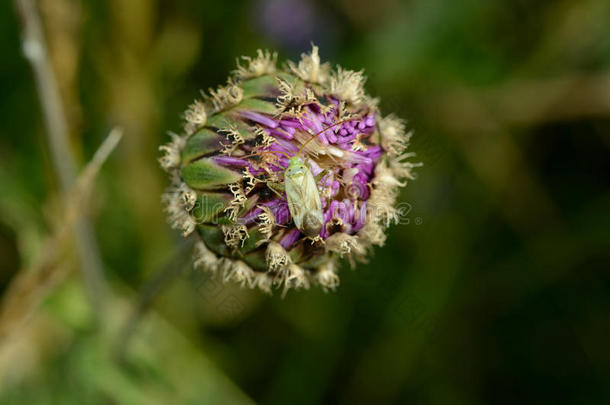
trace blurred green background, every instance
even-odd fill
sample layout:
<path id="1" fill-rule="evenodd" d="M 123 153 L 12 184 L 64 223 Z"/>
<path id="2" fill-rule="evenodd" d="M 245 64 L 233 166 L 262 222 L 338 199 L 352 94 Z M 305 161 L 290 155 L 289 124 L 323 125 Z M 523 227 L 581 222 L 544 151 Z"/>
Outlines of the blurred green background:
<path id="1" fill-rule="evenodd" d="M 610 402 L 610 85 L 610 3 L 606 0 L 475 0 L 279 1 L 38 0 L 38 7 L 68 122 L 71 146 L 80 168 L 86 164 L 114 125 L 124 128 L 124 137 L 97 177 L 86 213 L 93 225 L 109 289 L 101 306 L 90 307 L 72 241 L 56 237 L 64 220 L 61 189 L 53 163 L 32 70 L 21 50 L 21 22 L 12 1 L 0 1 L 0 299 L 0 404 L 228 404 L 401 403 L 430 404 L 547 403 L 597 404 Z M 352 69 L 365 68 L 368 92 L 381 98 L 381 110 L 405 117 L 415 132 L 410 149 L 424 165 L 400 196 L 409 208 L 404 223 L 390 228 L 387 246 L 377 249 L 369 265 L 342 266 L 340 290 L 326 295 L 319 289 L 270 297 L 203 277 L 175 258 L 183 239 L 166 225 L 159 196 L 168 182 L 156 161 L 167 130 L 180 131 L 182 110 L 203 90 L 223 83 L 239 55 L 254 55 L 257 48 L 276 49 L 283 61 L 309 49 L 311 40 L 320 46 L 322 58 Z M 141 297 L 154 301 L 127 338 L 120 333 Z M 179 276 L 151 285 L 156 273 L 184 267 Z"/>

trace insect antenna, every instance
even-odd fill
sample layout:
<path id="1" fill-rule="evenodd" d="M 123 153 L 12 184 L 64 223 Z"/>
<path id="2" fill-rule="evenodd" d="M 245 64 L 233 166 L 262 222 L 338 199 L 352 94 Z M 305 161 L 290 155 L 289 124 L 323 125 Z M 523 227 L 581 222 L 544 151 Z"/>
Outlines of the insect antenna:
<path id="1" fill-rule="evenodd" d="M 339 121 L 317 132 L 310 137 L 300 148 L 297 153 L 297 155 L 301 155 L 299 154 L 304 150 L 305 146 L 315 138 L 326 131 L 327 130 L 332 128 L 336 126 L 352 120 L 359 118 L 360 117 L 350 117 L 352 118 L 347 118 Z"/>

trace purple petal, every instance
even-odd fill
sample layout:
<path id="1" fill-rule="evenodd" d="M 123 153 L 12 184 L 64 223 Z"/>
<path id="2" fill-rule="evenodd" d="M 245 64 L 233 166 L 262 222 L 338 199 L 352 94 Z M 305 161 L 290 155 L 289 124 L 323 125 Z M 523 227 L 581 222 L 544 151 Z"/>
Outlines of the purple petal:
<path id="1" fill-rule="evenodd" d="M 239 219 L 239 223 L 246 225 L 248 225 L 255 221 L 260 213 L 263 212 L 261 208 L 256 207 L 256 208 L 250 211 L 250 212 L 243 216 Z"/>
<path id="2" fill-rule="evenodd" d="M 297 128 L 301 126 L 301 124 L 299 121 L 295 120 L 288 119 L 284 119 L 280 121 L 280 123 L 281 125 L 287 127 Z"/>
<path id="3" fill-rule="evenodd" d="M 345 144 L 350 142 L 354 140 L 357 136 L 358 135 L 354 133 L 348 136 L 342 136 L 338 138 L 336 142 L 339 144 Z"/>
<path id="4" fill-rule="evenodd" d="M 289 140 L 293 139 L 293 135 L 287 131 L 286 131 L 281 128 L 276 128 L 278 129 L 272 129 L 269 131 L 271 135 L 278 136 L 284 139 Z"/>
<path id="5" fill-rule="evenodd" d="M 313 114 L 307 114 L 308 119 L 304 119 L 303 122 L 307 124 L 310 129 L 313 129 L 314 133 L 318 134 L 317 138 L 325 145 L 329 144 L 328 140 L 325 134 L 333 129 L 318 133 L 325 128 L 319 120 L 317 115 Z"/>
<path id="6" fill-rule="evenodd" d="M 352 153 L 349 159 L 353 162 L 359 164 L 373 164 L 373 159 L 370 158 L 365 155 L 361 152 L 356 152 L 358 153 Z"/>
<path id="7" fill-rule="evenodd" d="M 235 166 L 244 167 L 248 165 L 248 161 L 243 159 L 234 157 L 226 156 L 216 156 L 212 158 L 215 162 L 216 162 L 222 165 Z"/>
<path id="8" fill-rule="evenodd" d="M 340 184 L 339 182 L 335 180 L 332 184 L 331 187 L 331 196 L 334 197 L 339 192 L 340 188 Z"/>
<path id="9" fill-rule="evenodd" d="M 271 146 L 278 150 L 281 150 L 289 154 L 293 154 L 297 152 L 298 151 L 298 147 L 292 142 L 287 142 L 286 140 L 280 139 L 276 139 L 276 142 Z"/>
<path id="10" fill-rule="evenodd" d="M 245 117 L 253 121 L 266 126 L 270 128 L 277 128 L 279 124 L 277 122 L 270 118 L 258 113 L 251 111 L 240 111 L 240 114 Z"/>
<path id="11" fill-rule="evenodd" d="M 377 145 L 375 146 L 369 147 L 367 150 L 362 152 L 363 154 L 367 156 L 373 160 L 377 160 L 382 154 L 382 150 L 381 146 Z"/>
<path id="12" fill-rule="evenodd" d="M 329 142 L 332 143 L 336 143 L 338 138 L 332 130 L 328 130 L 330 131 L 327 131 L 327 137 Z"/>
<path id="13" fill-rule="evenodd" d="M 324 170 L 314 161 L 313 160 L 309 160 L 308 162 L 312 173 L 315 177 L 316 176 Z"/>
<path id="14" fill-rule="evenodd" d="M 282 124 L 281 127 L 284 131 L 291 135 L 294 135 L 295 131 L 296 132 L 294 127 Z"/>
<path id="15" fill-rule="evenodd" d="M 346 210 L 346 214 L 347 220 L 351 225 L 354 221 L 354 217 L 355 213 L 354 203 L 352 201 L 345 199 L 343 202 L 345 206 Z"/>
<path id="16" fill-rule="evenodd" d="M 368 177 L 365 173 L 359 173 L 355 175 L 350 186 L 350 192 L 358 198 L 363 200 L 367 200 L 370 193 L 368 185 L 367 186 L 368 181 Z"/>
<path id="17" fill-rule="evenodd" d="M 340 219 L 345 223 L 348 223 L 349 221 L 348 213 L 346 205 L 344 202 L 339 202 L 334 216 Z"/>
<path id="18" fill-rule="evenodd" d="M 374 167 L 373 163 L 371 161 L 370 163 L 362 164 L 358 164 L 354 166 L 359 169 L 359 173 L 362 173 L 366 175 L 366 180 L 369 181 L 373 173 Z"/>
<path id="19" fill-rule="evenodd" d="M 290 218 L 290 214 L 288 206 L 286 201 L 284 200 L 280 200 L 280 202 L 276 207 L 272 208 L 272 211 L 275 217 L 278 224 L 282 224 L 282 225 L 288 222 Z"/>
<path id="20" fill-rule="evenodd" d="M 248 167 L 250 172 L 252 175 L 257 176 L 265 173 L 265 170 L 261 168 L 256 168 L 250 163 L 248 163 Z"/>
<path id="21" fill-rule="evenodd" d="M 355 232 L 359 231 L 364 225 L 366 218 L 367 201 L 364 201 L 358 212 L 358 215 L 353 229 L 354 231 Z"/>
<path id="22" fill-rule="evenodd" d="M 280 245 L 286 249 L 290 247 L 298 240 L 300 235 L 300 231 L 296 228 L 294 228 L 285 235 L 284 236 L 280 241 Z"/>
<path id="23" fill-rule="evenodd" d="M 330 221 L 334 215 L 334 214 L 337 209 L 339 202 L 335 200 L 333 200 L 327 210 L 325 211 L 324 216 L 324 222 L 326 223 Z"/>

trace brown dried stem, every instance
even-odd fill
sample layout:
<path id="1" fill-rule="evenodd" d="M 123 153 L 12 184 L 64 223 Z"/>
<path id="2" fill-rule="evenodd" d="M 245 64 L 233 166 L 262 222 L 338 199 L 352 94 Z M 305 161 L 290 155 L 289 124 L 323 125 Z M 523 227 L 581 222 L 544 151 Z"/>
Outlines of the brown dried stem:
<path id="1" fill-rule="evenodd" d="M 23 26 L 22 40 L 23 51 L 26 58 L 31 64 L 42 109 L 50 151 L 62 191 L 67 204 L 68 195 L 74 184 L 77 174 L 75 159 L 71 150 L 68 138 L 68 126 L 57 83 L 49 57 L 40 17 L 37 9 L 34 0 L 15 0 L 16 7 Z M 80 216 L 72 227 L 81 269 L 90 301 L 96 313 L 100 312 L 106 284 L 103 272 L 103 266 L 99 253 L 92 226 L 88 220 Z"/>
<path id="2" fill-rule="evenodd" d="M 0 311 L 0 344 L 9 336 L 17 332 L 20 328 L 34 313 L 39 304 L 48 294 L 57 285 L 69 274 L 69 266 L 63 263 L 63 259 L 67 252 L 71 239 L 71 231 L 80 218 L 85 207 L 96 176 L 104 162 L 117 145 L 122 136 L 122 131 L 114 128 L 97 151 L 90 162 L 83 171 L 66 197 L 66 203 L 59 227 L 47 239 L 43 247 L 41 256 L 31 269 L 22 269 L 11 283 L 5 294 Z"/>

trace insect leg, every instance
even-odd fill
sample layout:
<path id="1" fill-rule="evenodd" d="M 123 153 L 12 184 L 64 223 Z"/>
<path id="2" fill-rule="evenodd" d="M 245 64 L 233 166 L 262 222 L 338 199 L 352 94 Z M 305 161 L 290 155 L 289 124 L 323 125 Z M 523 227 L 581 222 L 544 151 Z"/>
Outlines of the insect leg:
<path id="1" fill-rule="evenodd" d="M 325 169 L 317 175 L 315 176 L 315 180 L 316 184 L 320 182 L 324 177 L 330 173 L 327 169 Z"/>
<path id="2" fill-rule="evenodd" d="M 281 194 L 285 191 L 285 187 L 282 183 L 272 182 L 267 182 L 267 187 L 281 198 L 283 198 L 283 194 Z"/>

